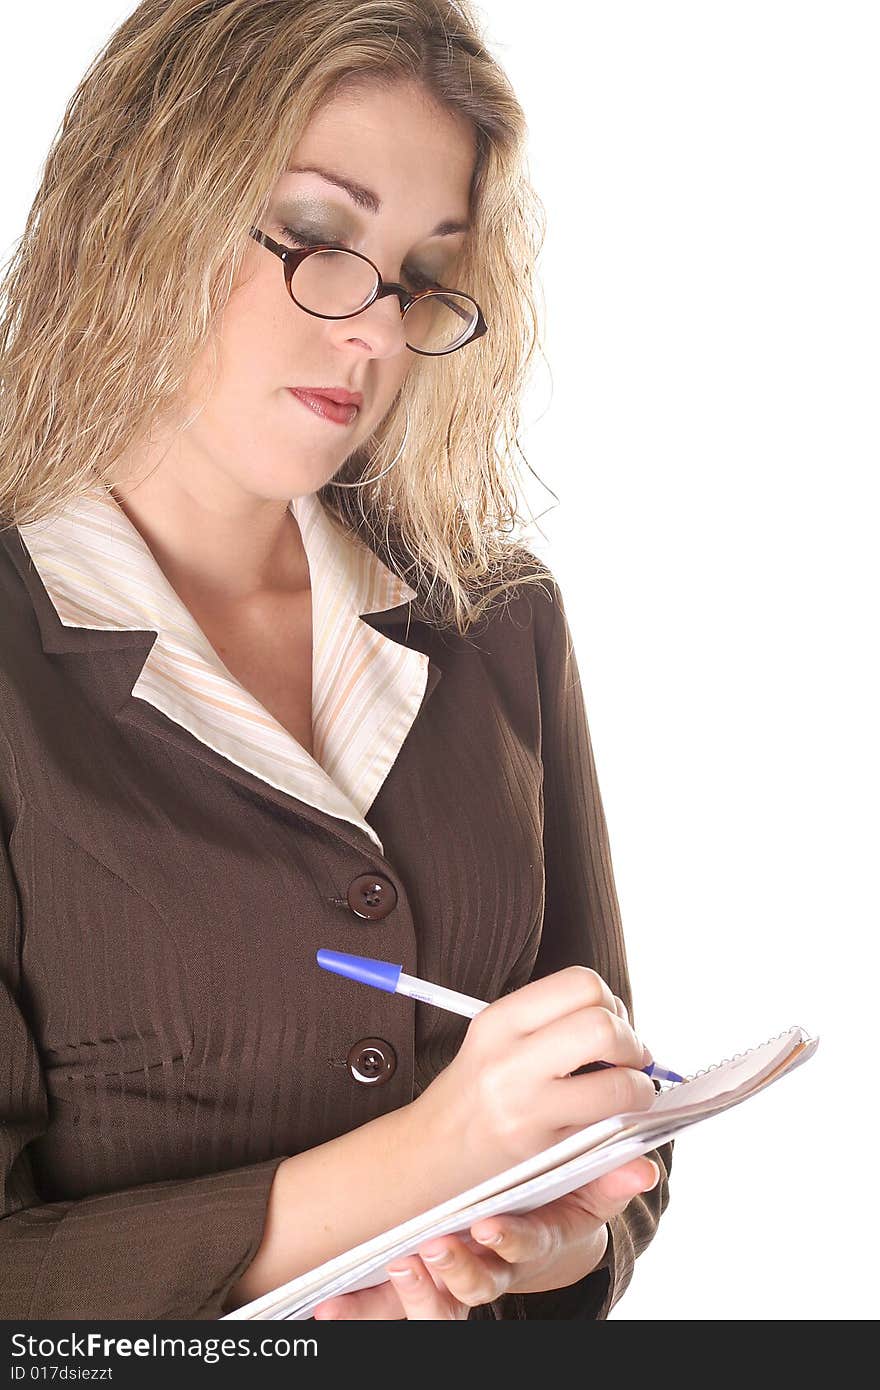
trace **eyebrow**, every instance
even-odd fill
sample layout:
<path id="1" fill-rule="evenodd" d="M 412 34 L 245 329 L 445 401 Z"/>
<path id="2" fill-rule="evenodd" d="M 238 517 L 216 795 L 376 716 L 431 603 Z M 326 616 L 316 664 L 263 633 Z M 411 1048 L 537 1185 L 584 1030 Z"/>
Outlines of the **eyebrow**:
<path id="1" fill-rule="evenodd" d="M 313 173 L 345 191 L 357 205 L 374 214 L 381 210 L 382 204 L 378 196 L 370 190 L 334 172 L 315 166 L 290 165 L 285 172 L 298 173 Z M 437 224 L 429 236 L 446 236 L 470 230 L 470 223 L 452 220 L 444 220 Z"/>

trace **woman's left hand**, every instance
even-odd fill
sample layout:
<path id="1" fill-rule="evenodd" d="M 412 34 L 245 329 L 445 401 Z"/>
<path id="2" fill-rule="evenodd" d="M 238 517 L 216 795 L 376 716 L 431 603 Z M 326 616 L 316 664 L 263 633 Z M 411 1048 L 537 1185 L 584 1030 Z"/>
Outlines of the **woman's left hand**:
<path id="1" fill-rule="evenodd" d="M 393 1261 L 387 1272 L 393 1277 L 398 1269 L 410 1272 L 374 1286 L 325 1300 L 314 1309 L 314 1319 L 368 1320 L 399 1319 L 467 1320 L 471 1307 L 485 1304 L 505 1293 L 528 1293 L 566 1287 L 584 1277 L 600 1263 L 607 1245 L 606 1222 L 622 1211 L 636 1193 L 651 1189 L 660 1179 L 656 1163 L 642 1156 L 564 1196 L 526 1213 L 512 1213 L 477 1221 L 469 1230 L 475 1246 L 458 1236 L 443 1236 L 427 1242 L 417 1255 Z M 488 1238 L 501 1233 L 501 1243 L 494 1246 Z M 428 1262 L 433 1255 L 447 1256 L 446 1261 Z"/>

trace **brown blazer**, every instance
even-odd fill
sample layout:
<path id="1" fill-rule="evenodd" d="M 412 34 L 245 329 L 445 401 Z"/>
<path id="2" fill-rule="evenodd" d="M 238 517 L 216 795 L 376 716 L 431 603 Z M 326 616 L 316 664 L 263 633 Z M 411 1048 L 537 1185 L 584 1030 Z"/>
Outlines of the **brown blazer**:
<path id="1" fill-rule="evenodd" d="M 156 634 L 75 628 L 63 625 L 13 526 L 0 541 L 0 1319 L 214 1319 L 260 1244 L 269 1189 L 279 1162 L 412 1101 L 456 1055 L 468 1020 L 331 975 L 315 965 L 321 946 L 401 962 L 404 970 L 488 1001 L 573 962 L 594 967 L 633 1011 L 605 821 L 576 664 L 561 596 L 526 584 L 464 638 L 407 618 L 407 604 L 360 618 L 431 659 L 422 707 L 368 814 L 388 857 L 359 828 L 280 791 L 215 751 L 152 705 L 130 695 Z M 470 1313 L 472 1318 L 604 1318 L 623 1293 L 668 1201 L 671 1142 L 652 1152 L 662 1180 L 614 1219 L 603 1266 L 567 1289 L 501 1298 Z"/>

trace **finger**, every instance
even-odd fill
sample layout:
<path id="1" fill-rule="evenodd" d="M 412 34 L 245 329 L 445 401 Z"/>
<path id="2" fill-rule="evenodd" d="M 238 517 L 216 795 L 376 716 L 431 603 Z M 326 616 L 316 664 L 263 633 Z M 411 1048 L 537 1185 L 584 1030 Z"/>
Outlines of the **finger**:
<path id="1" fill-rule="evenodd" d="M 611 1117 L 632 1112 L 642 1112 L 653 1106 L 657 1093 L 652 1081 L 644 1072 L 629 1067 L 611 1066 L 594 1072 L 552 1080 L 546 1083 L 534 1119 L 557 1133 L 557 1140 L 569 1137 L 585 1127 Z"/>
<path id="2" fill-rule="evenodd" d="M 601 1005 L 614 1013 L 614 997 L 609 986 L 597 972 L 585 966 L 573 965 L 531 982 L 494 1001 L 471 1021 L 470 1027 L 481 1031 L 491 1029 L 528 1033 L 584 1007 Z"/>
<path id="3" fill-rule="evenodd" d="M 571 1203 L 577 1200 L 579 1208 L 574 1236 L 580 1241 L 626 1207 L 635 1194 L 653 1188 L 660 1181 L 661 1171 L 657 1162 L 640 1156 L 570 1194 L 525 1214 L 506 1213 L 489 1221 L 480 1221 L 469 1229 L 474 1240 L 501 1259 L 514 1265 L 553 1258 L 571 1237 L 573 1232 Z"/>
<path id="4" fill-rule="evenodd" d="M 417 1256 L 402 1262 L 397 1260 L 387 1271 L 403 1307 L 406 1318 L 412 1320 L 464 1320 L 467 1316 L 467 1309 L 461 1306 L 446 1288 L 435 1283 L 422 1261 Z"/>
<path id="5" fill-rule="evenodd" d="M 399 1320 L 406 1318 L 406 1313 L 393 1283 L 385 1281 L 380 1284 L 327 1300 L 316 1306 L 312 1315 L 317 1320 Z"/>
<path id="6" fill-rule="evenodd" d="M 631 1023 L 629 1013 L 623 1000 L 619 996 L 615 995 L 613 996 L 617 1012 L 626 1022 Z"/>
<path id="7" fill-rule="evenodd" d="M 466 1244 L 459 1240 L 451 1242 L 445 1240 L 441 1243 L 431 1242 L 418 1252 L 434 1279 L 439 1279 L 455 1300 L 468 1308 L 491 1302 L 506 1290 L 513 1278 L 513 1271 L 492 1253 Z"/>
<path id="8" fill-rule="evenodd" d="M 646 1157 L 640 1157 L 596 1179 L 592 1185 L 604 1202 L 624 1206 L 638 1193 L 651 1190 L 659 1183 L 661 1175 L 659 1165 Z"/>
<path id="9" fill-rule="evenodd" d="M 639 1069 L 647 1065 L 644 1046 L 629 1024 L 613 1010 L 596 1006 L 577 1011 L 546 1026 L 525 1040 L 526 1056 L 537 1058 L 543 1074 L 548 1067 L 558 1076 L 566 1076 L 580 1066 L 600 1060 L 616 1065 Z"/>
<path id="10" fill-rule="evenodd" d="M 581 1209 L 602 1222 L 608 1221 L 614 1216 L 620 1214 L 637 1194 L 655 1187 L 660 1180 L 661 1172 L 659 1165 L 644 1156 L 629 1162 L 572 1192 L 569 1196 Z"/>
<path id="11" fill-rule="evenodd" d="M 505 1213 L 503 1217 L 494 1219 L 490 1224 L 479 1223 L 470 1230 L 475 1240 L 502 1260 L 512 1265 L 554 1258 L 561 1250 L 565 1234 L 561 1224 L 554 1216 L 554 1204 L 550 1203 L 547 1208 L 540 1208 L 526 1214 Z"/>
<path id="12" fill-rule="evenodd" d="M 442 1271 L 443 1261 L 430 1258 L 440 1253 L 446 1253 L 452 1249 L 460 1247 L 478 1258 L 485 1258 L 482 1245 L 475 1241 L 468 1232 L 461 1232 L 455 1235 L 446 1234 L 442 1239 L 436 1238 L 417 1252 L 429 1274 L 439 1288 L 446 1289 Z"/>

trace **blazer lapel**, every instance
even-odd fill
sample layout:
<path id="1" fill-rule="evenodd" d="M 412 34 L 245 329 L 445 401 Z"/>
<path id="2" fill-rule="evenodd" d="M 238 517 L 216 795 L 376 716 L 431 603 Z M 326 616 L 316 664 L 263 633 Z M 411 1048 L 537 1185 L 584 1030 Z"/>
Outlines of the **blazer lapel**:
<path id="1" fill-rule="evenodd" d="M 204 742 L 147 702 L 129 695 L 114 715 L 118 720 L 166 741 L 184 753 L 199 760 L 213 770 L 287 811 L 292 811 L 315 826 L 336 836 L 361 855 L 377 851 L 385 858 L 385 847 L 371 826 L 369 834 L 354 823 L 319 808 L 244 768 Z M 443 673 L 431 662 L 428 673 L 428 681 L 419 714 Z"/>
<path id="2" fill-rule="evenodd" d="M 316 784 L 327 783 L 326 805 L 315 805 L 305 787 L 288 771 L 283 782 L 275 777 L 273 759 L 262 751 L 251 767 L 241 765 L 222 736 L 214 742 L 198 719 L 201 704 L 184 688 L 177 718 L 174 706 L 159 707 L 161 685 L 149 685 L 150 658 L 158 639 L 157 628 L 94 627 L 62 620 L 18 527 L 0 531 L 0 536 L 28 592 L 37 623 L 43 651 L 49 655 L 104 655 L 108 660 L 105 677 L 101 677 L 103 662 L 92 665 L 97 674 L 95 696 L 115 719 L 165 741 L 224 776 L 340 838 L 361 854 L 372 846 L 385 855 L 379 836 L 319 765 L 315 765 Z M 386 641 L 413 652 L 419 651 L 405 641 L 412 627 L 419 627 L 412 619 L 408 600 L 356 616 L 358 621 L 379 634 Z M 427 654 L 418 652 L 419 660 L 426 668 L 423 691 L 410 721 L 398 730 L 397 752 L 440 680 L 443 671 Z M 279 739 L 295 742 L 277 725 Z M 314 762 L 297 743 L 302 758 Z M 265 710 L 267 727 L 275 722 Z M 180 722 L 180 717 L 193 724 L 191 728 Z"/>

